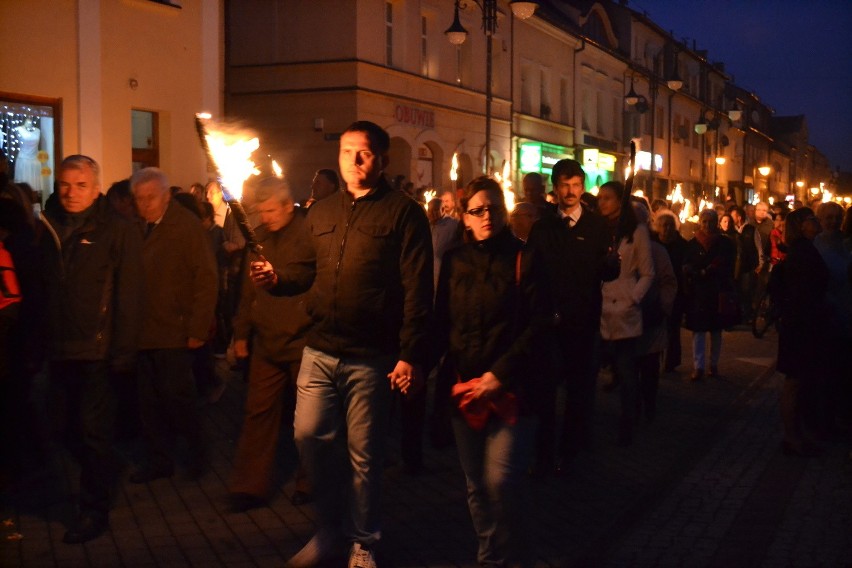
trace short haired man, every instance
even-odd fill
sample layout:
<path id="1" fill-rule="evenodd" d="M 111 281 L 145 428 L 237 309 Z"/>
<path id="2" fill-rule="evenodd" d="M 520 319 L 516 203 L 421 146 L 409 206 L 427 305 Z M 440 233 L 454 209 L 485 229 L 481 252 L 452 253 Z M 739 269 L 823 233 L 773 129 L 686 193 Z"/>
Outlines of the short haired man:
<path id="1" fill-rule="evenodd" d="M 555 347 L 554 352 L 561 354 L 562 360 L 555 362 L 549 373 L 554 380 L 548 383 L 550 390 L 543 389 L 538 445 L 537 469 L 546 470 L 552 466 L 555 425 L 555 390 L 558 382 L 565 380 L 567 384 L 566 409 L 556 467 L 559 473 L 580 449 L 591 447 L 595 384 L 602 300 L 601 283 L 615 279 L 619 272 L 616 258 L 608 254 L 611 242 L 603 218 L 589 210 L 582 200 L 585 190 L 585 173 L 577 160 L 563 159 L 555 164 L 552 171 L 553 190 L 557 199 L 558 215 L 543 217 L 533 226 L 527 245 L 543 257 L 556 313 L 552 337 Z"/>
<path id="2" fill-rule="evenodd" d="M 339 177 L 335 171 L 331 169 L 321 169 L 316 171 L 311 183 L 311 194 L 305 206 L 309 207 L 315 202 L 321 200 L 334 194 L 339 191 L 340 187 Z"/>
<path id="3" fill-rule="evenodd" d="M 243 278 L 249 281 L 242 286 L 241 298 L 234 320 L 234 349 L 236 357 L 243 359 L 250 357 L 245 415 L 228 488 L 231 511 L 244 511 L 263 504 L 268 498 L 271 490 L 281 424 L 292 424 L 296 398 L 296 382 L 310 319 L 305 308 L 306 295 L 276 296 L 254 286 L 250 282 L 249 270 L 244 271 Z M 275 266 L 312 264 L 310 234 L 304 213 L 296 208 L 286 182 L 277 176 L 263 179 L 256 187 L 256 210 L 262 222 L 255 235 L 263 248 L 263 257 Z M 298 473 L 294 500 L 302 504 L 308 499 L 309 493 Z M 262 266 L 258 259 L 249 258 L 251 268 Z M 249 354 L 249 337 L 253 340 Z"/>
<path id="4" fill-rule="evenodd" d="M 205 445 L 196 409 L 196 387 L 192 372 L 192 350 L 201 347 L 207 339 L 213 320 L 218 288 L 216 267 L 206 233 L 199 218 L 183 206 L 172 202 L 166 174 L 157 168 L 143 168 L 131 177 L 131 187 L 140 215 L 145 222 L 143 252 L 144 313 L 139 341 L 138 379 L 140 417 L 147 462 L 130 476 L 131 483 L 145 483 L 174 474 L 174 462 L 168 449 L 176 435 L 182 435 L 187 443 L 187 469 L 191 477 L 200 476 L 206 463 Z"/>
<path id="5" fill-rule="evenodd" d="M 523 177 L 522 184 L 524 202 L 533 204 L 538 210 L 538 217 L 540 218 L 544 216 L 556 214 L 557 207 L 553 204 L 548 202 L 545 195 L 546 191 L 544 178 L 540 173 L 532 172 L 527 174 Z"/>
<path id="6" fill-rule="evenodd" d="M 340 137 L 339 166 L 347 190 L 312 205 L 308 215 L 313 252 L 316 256 L 316 275 L 309 292 L 309 310 L 313 318 L 299 374 L 295 426 L 295 438 L 315 492 L 319 531 L 312 540 L 288 562 L 290 566 L 309 566 L 333 555 L 343 533 L 351 544 L 349 566 L 375 567 L 374 548 L 380 537 L 380 484 L 392 388 L 407 393 L 423 381 L 421 366 L 429 361 L 428 330 L 433 298 L 433 257 L 429 225 L 423 208 L 408 196 L 391 188 L 382 174 L 389 161 L 389 135 L 373 122 L 359 121 L 348 127 Z M 290 265 L 252 274 L 255 282 L 279 292 L 301 291 L 299 266 Z M 345 436 L 351 467 L 338 462 L 334 448 Z M 338 479 L 345 470 L 350 479 Z"/>
<path id="7" fill-rule="evenodd" d="M 534 224 L 539 218 L 539 210 L 534 204 L 527 202 L 518 202 L 509 217 L 509 224 L 514 235 L 521 240 L 526 242 Z"/>
<path id="8" fill-rule="evenodd" d="M 46 209 L 42 216 L 45 229 L 40 244 L 44 267 L 44 284 L 47 295 L 47 339 L 52 383 L 67 394 L 67 401 L 73 405 L 66 414 L 78 425 L 69 429 L 81 435 L 82 451 L 78 524 L 63 535 L 65 543 L 82 543 L 97 537 L 108 527 L 109 493 L 115 473 L 111 447 L 115 421 L 115 399 L 108 380 L 108 367 L 118 371 L 131 370 L 135 358 L 141 311 L 141 239 L 136 227 L 111 209 L 101 191 L 98 163 L 85 155 L 73 155 L 65 158 L 58 168 L 59 199 Z"/>

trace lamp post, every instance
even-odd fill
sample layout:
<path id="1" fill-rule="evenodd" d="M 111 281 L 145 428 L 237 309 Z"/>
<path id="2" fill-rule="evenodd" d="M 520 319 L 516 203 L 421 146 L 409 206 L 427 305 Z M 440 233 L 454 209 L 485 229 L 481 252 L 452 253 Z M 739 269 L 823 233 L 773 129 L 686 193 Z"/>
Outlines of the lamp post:
<path id="1" fill-rule="evenodd" d="M 491 161 L 491 129 L 492 107 L 492 38 L 497 29 L 497 0 L 472 0 L 481 11 L 482 15 L 482 28 L 486 38 L 486 113 L 485 144 L 485 165 L 486 173 L 490 175 L 493 171 Z M 455 0 L 454 11 L 454 19 L 451 25 L 445 32 L 450 43 L 458 46 L 465 42 L 468 32 L 460 23 L 459 11 L 467 8 L 467 2 L 463 0 Z M 509 4 L 515 17 L 524 20 L 532 16 L 538 6 L 538 2 L 512 0 Z"/>
<path id="2" fill-rule="evenodd" d="M 650 107 L 651 112 L 650 117 L 651 126 L 650 131 L 650 167 L 648 173 L 648 194 L 654 198 L 654 191 L 653 184 L 656 160 L 655 159 L 656 117 L 656 103 L 658 88 L 660 81 L 656 73 L 656 69 L 651 69 L 648 73 L 649 90 L 651 98 Z M 648 104 L 644 96 L 636 94 L 634 86 L 634 78 L 631 76 L 631 87 L 623 99 L 628 106 L 635 108 L 640 113 L 646 112 Z M 678 74 L 677 68 L 678 64 L 678 55 L 675 51 L 671 75 L 664 82 L 673 95 L 682 87 L 683 83 Z M 661 49 L 659 53 L 654 56 L 654 66 L 665 55 L 665 50 Z"/>

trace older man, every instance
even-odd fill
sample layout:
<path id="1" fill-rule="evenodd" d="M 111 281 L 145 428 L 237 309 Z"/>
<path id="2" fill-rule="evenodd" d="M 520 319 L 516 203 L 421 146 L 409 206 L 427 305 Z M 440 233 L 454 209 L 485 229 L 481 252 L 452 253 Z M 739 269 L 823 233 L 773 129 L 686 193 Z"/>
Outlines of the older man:
<path id="1" fill-rule="evenodd" d="M 296 440 L 315 490 L 320 532 L 289 562 L 289 566 L 313 566 L 334 555 L 341 541 L 351 543 L 349 567 L 375 567 L 374 550 L 380 538 L 380 487 L 392 388 L 414 391 L 429 352 L 427 334 L 433 298 L 433 259 L 429 225 L 423 208 L 401 192 L 393 190 L 382 175 L 389 162 L 389 135 L 375 123 L 360 121 L 349 126 L 340 137 L 339 165 L 347 190 L 314 204 L 308 216 L 317 271 L 308 299 L 314 325 L 308 335 L 299 375 L 295 424 Z M 302 275 L 298 266 L 282 266 L 275 270 L 268 264 L 252 276 L 257 284 L 284 293 L 304 289 L 293 277 Z M 349 461 L 340 462 L 336 447 L 345 440 Z"/>
<path id="2" fill-rule="evenodd" d="M 232 511 L 243 511 L 264 504 L 271 490 L 279 435 L 282 423 L 292 424 L 295 406 L 296 382 L 310 320 L 305 307 L 306 295 L 277 297 L 248 283 L 242 287 L 241 300 L 234 321 L 234 351 L 238 358 L 249 358 L 249 336 L 253 337 L 244 422 L 234 461 L 234 467 L 229 486 L 229 506 Z M 256 236 L 262 245 L 264 258 L 276 266 L 301 265 L 306 279 L 312 277 L 312 260 L 309 228 L 303 212 L 296 209 L 288 187 L 282 179 L 273 176 L 260 182 L 255 190 L 256 208 L 263 224 Z M 302 475 L 297 474 L 293 503 L 302 504 L 309 499 L 309 491 Z M 258 266 L 258 259 L 254 258 L 251 266 Z"/>
<path id="3" fill-rule="evenodd" d="M 108 527 L 109 493 L 115 472 L 111 452 L 115 408 L 114 395 L 108 381 L 108 369 L 127 370 L 133 365 L 139 328 L 141 291 L 141 240 L 136 227 L 111 211 L 101 191 L 98 163 L 85 155 L 73 155 L 64 159 L 58 170 L 59 200 L 45 210 L 42 219 L 46 229 L 40 242 L 44 263 L 44 283 L 47 294 L 48 343 L 51 381 L 64 393 L 70 406 L 66 415 L 73 421 L 68 430 L 76 448 L 81 449 L 80 508 L 79 523 L 64 535 L 64 543 L 82 543 L 97 537 Z"/>
<path id="4" fill-rule="evenodd" d="M 174 463 L 168 449 L 175 435 L 182 435 L 186 439 L 187 469 L 191 477 L 199 477 L 205 465 L 205 445 L 196 411 L 196 393 L 192 370 L 192 350 L 201 347 L 209 337 L 217 295 L 217 274 L 215 262 L 200 220 L 184 207 L 172 202 L 166 175 L 158 168 L 145 168 L 136 172 L 131 179 L 131 186 L 140 216 L 145 220 L 143 253 L 144 275 L 144 313 L 140 337 L 138 371 L 140 412 L 147 462 L 130 476 L 132 483 L 144 483 L 173 475 Z"/>

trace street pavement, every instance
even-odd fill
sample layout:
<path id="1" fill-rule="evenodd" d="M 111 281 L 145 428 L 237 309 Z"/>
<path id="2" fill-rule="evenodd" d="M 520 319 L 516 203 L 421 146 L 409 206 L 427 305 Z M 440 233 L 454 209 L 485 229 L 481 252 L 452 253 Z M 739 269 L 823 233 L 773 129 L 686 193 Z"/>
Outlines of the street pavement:
<path id="1" fill-rule="evenodd" d="M 852 457 L 849 443 L 830 443 L 820 458 L 787 457 L 781 453 L 778 395 L 782 377 L 773 371 L 778 336 L 771 332 L 759 341 L 743 328 L 724 334 L 720 377 L 689 383 L 689 338 L 684 331 L 684 365 L 661 379 L 656 421 L 640 424 L 632 447 L 617 446 L 618 393 L 598 390 L 595 451 L 579 455 L 565 475 L 532 480 L 529 517 L 539 566 L 567 567 L 582 566 L 852 566 Z M 281 484 L 268 506 L 237 515 L 226 511 L 226 486 L 242 416 L 246 385 L 232 376 L 220 401 L 202 407 L 205 428 L 211 440 L 211 469 L 201 479 L 191 480 L 183 473 L 145 485 L 130 485 L 126 468 L 117 491 L 108 534 L 83 545 L 65 545 L 60 541 L 74 513 L 68 498 L 76 492 L 77 466 L 67 453 L 59 450 L 45 471 L 1 495 L 0 566 L 228 566 L 280 566 L 310 538 L 315 529 L 312 507 L 291 505 L 293 444 L 282 443 Z M 384 531 L 379 556 L 380 566 L 409 567 L 475 566 L 476 541 L 467 511 L 464 482 L 453 447 L 436 450 L 425 444 L 426 472 L 414 477 L 405 473 L 398 458 L 399 438 L 393 434 L 384 484 Z M 129 461 L 136 457 L 136 448 L 124 446 L 121 454 Z"/>

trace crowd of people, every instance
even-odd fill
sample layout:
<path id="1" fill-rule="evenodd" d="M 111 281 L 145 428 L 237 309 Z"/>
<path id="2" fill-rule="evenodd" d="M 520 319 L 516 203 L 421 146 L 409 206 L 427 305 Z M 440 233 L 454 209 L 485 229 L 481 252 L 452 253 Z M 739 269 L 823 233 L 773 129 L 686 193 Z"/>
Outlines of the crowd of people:
<path id="1" fill-rule="evenodd" d="M 691 382 L 718 377 L 724 331 L 751 320 L 763 295 L 768 293 L 780 311 L 778 370 L 785 375 L 781 398 L 784 453 L 809 456 L 820 453 L 819 441 L 849 432 L 852 421 L 852 384 L 838 354 L 852 339 L 852 213 L 833 202 L 812 208 L 724 203 L 699 211 L 696 223 L 681 222 L 675 204 L 630 195 L 630 185 L 607 181 L 594 196 L 586 191 L 585 172 L 576 160 L 554 163 L 550 181 L 535 172 L 524 177 L 522 201 L 509 212 L 501 184 L 486 175 L 420 204 L 401 180 L 387 181 L 390 138 L 377 124 L 359 120 L 341 134 L 338 169 L 317 170 L 307 204 L 299 208 L 286 181 L 275 176 L 247 182 L 243 200 L 254 235 L 242 230 L 217 181 L 178 189 L 158 168 L 143 168 L 102 194 L 99 165 L 86 155 L 67 156 L 57 169 L 58 186 L 37 221 L 25 193 L 2 178 L 0 206 L 0 314 L 4 484 L 28 471 L 60 433 L 81 465 L 78 517 L 62 538 L 68 544 L 88 542 L 109 529 L 110 492 L 122 468 L 114 453 L 116 438 L 140 437 L 144 451 L 128 481 L 141 484 L 171 476 L 181 467 L 191 479 L 205 475 L 209 463 L 198 413 L 199 397 L 215 403 L 225 387 L 213 363 L 230 351 L 243 366 L 247 384 L 244 418 L 226 495 L 231 512 L 264 506 L 274 492 L 276 456 L 283 423 L 291 423 L 299 460 L 291 501 L 316 508 L 317 533 L 287 564 L 299 568 L 346 555 L 349 567 L 372 567 L 381 537 L 381 485 L 392 406 L 401 405 L 401 454 L 410 475 L 423 473 L 422 441 L 457 446 L 481 566 L 532 565 L 534 554 L 526 520 L 530 479 L 566 473 L 579 453 L 593 450 L 595 397 L 602 367 L 613 377 L 602 388 L 619 391 L 621 411 L 609 437 L 620 446 L 633 445 L 639 422 L 656 420 L 659 377 L 682 366 L 681 327 L 692 332 Z M 31 382 L 46 365 L 51 394 L 49 415 L 57 428 L 43 433 L 32 409 Z M 44 445 L 23 442 L 35 431 Z"/>

